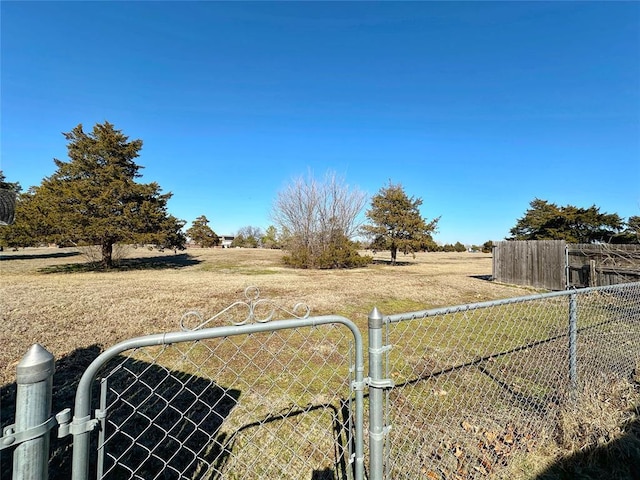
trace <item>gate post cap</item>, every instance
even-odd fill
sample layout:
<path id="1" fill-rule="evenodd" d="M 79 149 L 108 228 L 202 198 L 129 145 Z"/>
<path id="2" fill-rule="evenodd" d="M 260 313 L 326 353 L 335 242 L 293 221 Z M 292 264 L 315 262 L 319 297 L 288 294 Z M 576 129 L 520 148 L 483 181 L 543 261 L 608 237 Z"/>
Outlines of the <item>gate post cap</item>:
<path id="1" fill-rule="evenodd" d="M 368 319 L 369 328 L 377 329 L 382 328 L 383 320 L 383 315 L 375 305 L 373 309 L 369 314 Z"/>
<path id="2" fill-rule="evenodd" d="M 33 344 L 17 365 L 16 384 L 32 384 L 44 380 L 53 375 L 54 367 L 54 356 L 42 346 L 38 344 Z"/>

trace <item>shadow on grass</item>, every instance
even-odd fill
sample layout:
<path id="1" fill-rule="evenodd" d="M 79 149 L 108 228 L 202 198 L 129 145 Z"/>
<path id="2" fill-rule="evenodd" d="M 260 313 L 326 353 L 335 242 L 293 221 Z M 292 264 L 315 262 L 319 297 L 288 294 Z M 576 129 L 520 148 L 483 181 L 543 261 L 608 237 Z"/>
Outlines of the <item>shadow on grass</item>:
<path id="1" fill-rule="evenodd" d="M 487 281 L 492 281 L 494 276 L 486 274 L 488 275 L 470 275 L 469 278 L 472 278 Z"/>
<path id="2" fill-rule="evenodd" d="M 72 257 L 80 255 L 80 252 L 66 252 L 58 252 L 38 254 L 0 254 L 0 261 L 22 260 L 43 259 L 48 259 L 61 258 Z"/>
<path id="3" fill-rule="evenodd" d="M 624 427 L 625 434 L 618 439 L 601 446 L 592 447 L 560 459 L 537 476 L 535 480 L 571 480 L 575 479 L 588 480 L 614 479 L 619 480 L 640 480 L 640 419 L 636 418 Z"/>
<path id="4" fill-rule="evenodd" d="M 371 262 L 374 264 L 379 265 L 397 266 L 399 267 L 412 265 L 412 263 L 410 262 L 404 261 L 396 261 L 394 265 L 391 260 L 381 259 L 375 259 Z"/>
<path id="5" fill-rule="evenodd" d="M 330 411 L 333 420 L 332 429 L 335 452 L 338 458 L 333 467 L 311 470 L 311 480 L 338 480 L 352 478 L 354 466 L 348 461 L 349 457 L 347 453 L 352 451 L 356 447 L 352 444 L 353 436 L 347 427 L 350 423 L 351 414 L 348 401 L 341 397 L 339 408 L 332 404 L 326 403 L 309 405 L 295 409 L 289 409 L 286 413 L 268 415 L 260 420 L 242 426 L 229 435 L 223 434 L 219 437 L 223 442 L 223 450 L 230 452 L 234 451 L 237 438 L 244 432 L 251 429 L 263 427 L 270 423 L 293 419 L 319 411 Z M 215 465 L 216 472 L 224 467 L 224 463 L 219 463 Z M 220 456 L 225 462 L 229 456 Z"/>
<path id="6" fill-rule="evenodd" d="M 248 430 L 310 414 L 316 411 L 331 411 L 333 437 L 339 452 L 339 461 L 332 467 L 313 470 L 311 480 L 331 480 L 351 478 L 351 468 L 346 453 L 353 448 L 347 426 L 350 422 L 349 401 L 342 399 L 339 407 L 329 404 L 309 405 L 277 414 L 271 414 L 258 421 L 240 426 L 231 432 L 222 432 L 220 428 L 239 402 L 241 390 L 220 386 L 212 379 L 184 372 L 119 354 L 100 369 L 99 377 L 105 379 L 106 413 L 104 423 L 97 429 L 104 434 L 104 474 L 101 478 L 115 480 L 122 478 L 164 478 L 168 479 L 223 478 L 238 436 Z M 78 349 L 56 361 L 53 383 L 52 415 L 74 405 L 77 387 L 84 372 L 102 351 L 98 344 Z M 50 435 L 49 480 L 68 480 L 71 476 L 73 436 L 57 439 L 55 427 Z M 0 425 L 4 427 L 14 422 L 16 402 L 16 382 L 0 387 Z M 97 478 L 98 448 L 98 431 L 94 431 L 90 439 L 89 478 Z M 0 458 L 0 478 L 13 478 L 13 448 L 2 451 Z M 92 409 L 98 408 L 101 395 L 97 380 L 93 385 Z"/>
<path id="7" fill-rule="evenodd" d="M 178 269 L 196 265 L 203 262 L 186 253 L 172 255 L 125 259 L 121 260 L 110 269 L 105 269 L 101 264 L 93 262 L 58 265 L 41 268 L 38 272 L 45 273 L 71 273 L 94 272 L 110 272 L 125 271 L 148 270 L 155 270 Z"/>
<path id="8" fill-rule="evenodd" d="M 539 359 L 562 358 L 568 334 L 561 334 L 500 352 L 493 353 L 467 362 L 439 369 L 436 362 L 426 362 L 416 369 L 423 373 L 403 382 L 396 381 L 394 391 L 399 389 L 442 377 L 447 381 L 449 374 L 468 369 L 476 369 L 498 386 L 508 400 L 508 404 L 522 412 L 524 430 L 515 424 L 514 443 L 504 444 L 500 448 L 520 448 L 527 443 L 522 439 L 532 435 L 535 439 L 536 431 L 527 432 L 527 422 L 532 422 L 537 418 L 554 419 L 564 407 L 562 390 L 556 387 L 544 391 L 545 385 L 561 385 L 562 377 L 553 379 L 553 368 L 546 371 L 538 367 Z M 623 426 L 624 435 L 603 445 L 595 445 L 560 458 L 535 477 L 517 477 L 535 480 L 640 480 L 640 405 L 630 412 L 634 419 Z M 485 459 L 492 465 L 509 465 L 501 450 L 487 442 L 486 434 L 482 433 L 480 438 L 471 436 L 471 442 L 464 443 L 459 432 L 453 432 L 451 443 L 459 442 L 463 451 L 468 450 L 465 445 L 483 445 L 482 455 L 455 456 L 454 462 L 467 465 L 470 469 L 480 467 L 479 459 Z M 579 410 L 575 417 L 581 421 L 575 430 L 590 442 L 595 438 L 603 442 L 611 432 L 607 423 L 598 423 L 585 411 Z M 617 319 L 579 329 L 583 339 L 582 344 L 585 350 L 594 350 L 600 337 L 595 337 L 591 342 L 585 339 L 585 334 L 615 323 Z M 594 398 L 598 400 L 600 411 L 615 410 L 616 397 L 612 399 L 601 393 L 594 393 Z M 495 361 L 503 357 L 508 358 L 516 353 L 525 357 L 533 376 L 516 367 L 520 362 L 516 359 L 503 363 Z M 626 383 L 632 373 L 631 364 L 614 365 L 611 371 L 622 375 L 619 380 Z M 446 465 L 439 453 L 433 457 L 435 464 Z M 532 388 L 523 389 L 521 385 L 537 385 L 541 386 L 540 390 Z M 637 383 L 629 384 L 631 390 L 636 391 L 639 387 Z M 544 353 L 536 353 L 535 348 L 549 348 Z M 475 423 L 472 414 L 464 420 Z M 452 454 L 447 450 L 444 458 L 451 458 Z M 626 391 L 620 395 L 622 399 L 630 394 Z M 583 440 L 576 440 L 574 444 L 581 444 Z M 512 371 L 510 365 L 516 366 Z M 604 373 L 606 368 L 600 367 Z"/>
<path id="9" fill-rule="evenodd" d="M 86 348 L 78 349 L 66 356 L 56 360 L 52 393 L 52 412 L 56 413 L 67 407 L 72 407 L 74 402 L 76 387 L 84 371 L 95 358 L 102 352 L 98 345 L 93 345 Z M 50 473 L 49 478 L 53 480 L 70 478 L 71 438 L 58 439 L 54 433 L 50 441 Z M 3 428 L 14 421 L 17 387 L 15 382 L 0 387 L 0 424 Z M 3 450 L 0 460 L 0 478 L 12 478 L 12 449 Z"/>
<path id="10" fill-rule="evenodd" d="M 223 448 L 225 435 L 219 432 L 221 425 L 238 402 L 240 390 L 223 388 L 211 380 L 120 355 L 111 360 L 102 372 L 108 376 L 107 415 L 102 430 L 105 436 L 104 479 L 130 478 L 132 472 L 136 472 L 136 478 L 196 478 L 211 466 L 224 464 L 230 452 Z M 96 344 L 87 348 L 79 349 L 56 361 L 53 385 L 52 414 L 73 406 L 78 383 L 86 368 L 102 352 Z M 72 436 L 57 439 L 55 427 L 50 438 L 49 475 L 50 480 L 67 480 L 71 478 Z M 15 408 L 16 383 L 0 387 L 1 419 L 3 427 L 13 422 Z M 12 448 L 2 452 L 0 459 L 0 478 L 11 478 L 13 466 Z M 89 468 L 90 478 L 95 477 L 97 470 L 97 434 L 91 436 Z M 96 384 L 93 394 L 93 407 L 97 407 L 100 396 Z M 214 479 L 218 472 L 209 472 Z"/>

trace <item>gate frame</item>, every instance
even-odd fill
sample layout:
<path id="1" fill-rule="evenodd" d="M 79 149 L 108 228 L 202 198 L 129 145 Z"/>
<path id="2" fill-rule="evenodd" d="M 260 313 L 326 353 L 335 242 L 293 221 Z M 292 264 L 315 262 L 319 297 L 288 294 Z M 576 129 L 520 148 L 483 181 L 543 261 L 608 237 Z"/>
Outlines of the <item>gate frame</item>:
<path id="1" fill-rule="evenodd" d="M 100 412 L 96 412 L 92 420 L 91 416 L 92 388 L 99 371 L 104 364 L 122 352 L 136 348 L 167 345 L 177 343 L 281 330 L 304 328 L 332 324 L 341 324 L 347 327 L 353 335 L 355 350 L 355 377 L 350 388 L 355 394 L 355 422 L 354 427 L 355 459 L 355 480 L 362 480 L 364 476 L 364 453 L 362 432 L 364 423 L 364 389 L 365 388 L 362 334 L 354 322 L 342 316 L 328 315 L 298 319 L 279 320 L 261 323 L 217 327 L 192 331 L 173 332 L 143 336 L 123 341 L 111 347 L 98 356 L 87 368 L 81 378 L 76 391 L 73 420 L 69 427 L 69 432 L 73 434 L 72 473 L 72 480 L 87 480 L 89 473 L 90 441 L 90 433 L 98 425 Z"/>

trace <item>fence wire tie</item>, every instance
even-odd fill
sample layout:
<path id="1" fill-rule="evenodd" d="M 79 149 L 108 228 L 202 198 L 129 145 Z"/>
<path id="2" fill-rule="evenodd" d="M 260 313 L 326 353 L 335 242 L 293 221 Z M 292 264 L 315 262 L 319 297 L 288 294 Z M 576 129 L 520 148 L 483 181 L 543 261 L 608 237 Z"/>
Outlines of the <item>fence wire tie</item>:
<path id="1" fill-rule="evenodd" d="M 395 382 L 391 379 L 384 379 L 374 380 L 370 378 L 369 379 L 367 383 L 369 387 L 383 389 L 391 389 L 395 387 Z"/>
<path id="2" fill-rule="evenodd" d="M 364 381 L 359 381 L 361 382 L 355 381 L 355 380 L 351 382 L 352 389 L 355 391 L 363 391 L 366 385 L 368 385 L 367 380 L 366 378 Z"/>

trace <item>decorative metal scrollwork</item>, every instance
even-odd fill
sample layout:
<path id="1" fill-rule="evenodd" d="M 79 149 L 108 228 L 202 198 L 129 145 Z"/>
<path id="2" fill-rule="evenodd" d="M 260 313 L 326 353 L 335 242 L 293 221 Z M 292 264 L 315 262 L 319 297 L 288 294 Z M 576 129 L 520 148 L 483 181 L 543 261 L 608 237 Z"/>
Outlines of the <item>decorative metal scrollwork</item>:
<path id="1" fill-rule="evenodd" d="M 217 319 L 226 319 L 234 325 L 238 326 L 250 323 L 265 323 L 273 320 L 278 312 L 286 314 L 291 318 L 304 319 L 310 315 L 310 307 L 303 303 L 296 303 L 291 310 L 281 306 L 271 300 L 260 298 L 260 290 L 255 286 L 249 286 L 244 291 L 245 300 L 236 301 L 216 314 L 206 320 L 199 312 L 193 311 L 185 313 L 180 320 L 180 328 L 184 331 L 192 331 L 201 329 Z M 195 326 L 189 326 L 189 324 L 195 324 Z"/>

